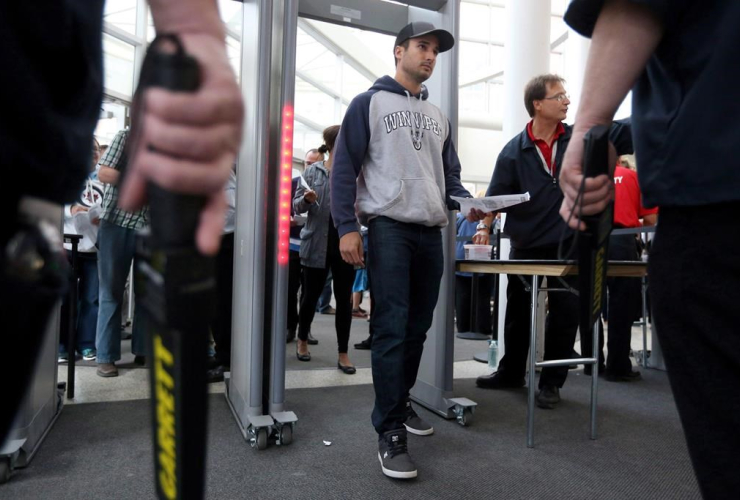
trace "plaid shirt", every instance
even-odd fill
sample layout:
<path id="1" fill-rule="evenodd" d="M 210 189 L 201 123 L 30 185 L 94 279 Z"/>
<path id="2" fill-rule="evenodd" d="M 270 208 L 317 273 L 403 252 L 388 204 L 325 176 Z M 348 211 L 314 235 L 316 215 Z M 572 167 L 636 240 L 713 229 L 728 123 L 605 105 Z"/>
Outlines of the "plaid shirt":
<path id="1" fill-rule="evenodd" d="M 102 206 L 103 211 L 100 219 L 130 229 L 138 230 L 148 225 L 149 209 L 148 205 L 143 207 L 137 211 L 132 213 L 123 210 L 118 207 L 119 190 L 118 185 L 110 184 L 105 184 Z M 101 165 L 110 167 L 119 170 L 127 138 L 129 134 L 129 130 L 122 130 L 115 137 L 104 155 L 100 161 Z"/>

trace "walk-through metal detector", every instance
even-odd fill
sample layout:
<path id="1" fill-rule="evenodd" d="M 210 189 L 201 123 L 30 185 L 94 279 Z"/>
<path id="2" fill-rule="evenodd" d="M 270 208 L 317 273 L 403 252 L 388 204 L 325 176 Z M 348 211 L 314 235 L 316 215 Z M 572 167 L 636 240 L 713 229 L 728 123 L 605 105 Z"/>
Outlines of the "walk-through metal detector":
<path id="1" fill-rule="evenodd" d="M 226 377 L 226 397 L 245 438 L 260 450 L 269 443 L 286 444 L 291 442 L 297 417 L 285 405 L 285 352 L 289 214 L 292 161 L 293 114 L 298 16 L 394 35 L 410 21 L 429 21 L 457 35 L 459 31 L 459 0 L 407 0 L 408 6 L 374 0 L 342 0 L 341 4 L 325 0 L 244 0 L 243 7 L 241 88 L 246 101 L 246 120 L 237 172 L 237 191 L 231 372 Z M 418 381 L 412 393 L 414 400 L 447 418 L 457 418 L 464 425 L 476 405 L 469 399 L 452 397 L 454 270 L 454 226 L 451 222 L 445 233 L 445 273 L 433 324 L 427 341 Z M 427 82 L 432 101 L 446 113 L 456 135 L 457 107 L 458 55 L 456 50 L 442 56 L 438 61 L 434 77 Z"/>
<path id="2" fill-rule="evenodd" d="M 285 372 L 287 275 L 289 244 L 290 190 L 292 165 L 293 109 L 297 14 L 297 0 L 246 0 L 243 5 L 241 89 L 246 103 L 245 124 L 237 170 L 237 184 L 231 372 L 226 377 L 226 397 L 245 438 L 259 449 L 264 449 L 270 441 L 285 445 L 291 443 L 297 415 L 285 409 Z"/>

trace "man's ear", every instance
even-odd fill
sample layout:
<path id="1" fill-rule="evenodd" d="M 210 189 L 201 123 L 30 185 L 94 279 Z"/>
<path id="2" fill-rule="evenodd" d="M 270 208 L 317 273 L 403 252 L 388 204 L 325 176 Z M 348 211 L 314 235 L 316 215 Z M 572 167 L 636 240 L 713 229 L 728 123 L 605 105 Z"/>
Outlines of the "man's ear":
<path id="1" fill-rule="evenodd" d="M 402 56 L 405 50 L 405 48 L 403 46 L 399 45 L 394 48 L 394 55 L 397 60 L 401 59 Z"/>

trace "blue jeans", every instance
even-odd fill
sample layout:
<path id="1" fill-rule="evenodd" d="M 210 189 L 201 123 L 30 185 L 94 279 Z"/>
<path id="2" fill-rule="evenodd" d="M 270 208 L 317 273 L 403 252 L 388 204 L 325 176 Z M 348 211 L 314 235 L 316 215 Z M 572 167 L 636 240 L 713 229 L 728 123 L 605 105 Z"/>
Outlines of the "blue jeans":
<path id="1" fill-rule="evenodd" d="M 97 263 L 97 254 L 93 252 L 88 253 L 78 252 L 77 257 L 78 271 L 78 291 L 76 333 L 76 350 L 81 353 L 84 349 L 95 349 L 97 323 L 99 304 L 99 281 Z M 60 338 L 59 352 L 68 352 L 66 322 L 61 329 L 65 334 Z M 71 252 L 67 250 L 68 258 L 71 263 Z M 67 316 L 63 315 L 63 321 L 68 321 Z M 65 298 L 65 307 L 69 307 L 67 303 Z"/>
<path id="2" fill-rule="evenodd" d="M 371 316 L 373 381 L 376 397 L 371 421 L 379 434 L 401 428 L 405 419 L 405 406 L 410 390 L 415 384 L 426 334 L 432 323 L 434 310 L 438 299 L 440 282 L 443 272 L 443 248 L 440 228 L 400 222 L 384 217 L 376 217 L 369 222 L 368 270 L 373 290 L 373 312 Z"/>
<path id="3" fill-rule="evenodd" d="M 135 251 L 135 230 L 126 228 L 101 220 L 98 237 L 99 300 L 99 307 L 96 343 L 98 363 L 111 363 L 121 359 L 122 308 L 125 285 Z M 146 326 L 142 308 L 136 307 L 132 332 L 132 352 L 136 355 L 146 355 Z"/>

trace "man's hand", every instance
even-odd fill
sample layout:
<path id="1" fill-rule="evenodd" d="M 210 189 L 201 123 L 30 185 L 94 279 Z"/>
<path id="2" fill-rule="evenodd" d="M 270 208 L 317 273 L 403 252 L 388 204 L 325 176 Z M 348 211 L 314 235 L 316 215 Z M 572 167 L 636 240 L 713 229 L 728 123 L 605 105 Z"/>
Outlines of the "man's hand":
<path id="1" fill-rule="evenodd" d="M 304 194 L 304 200 L 308 203 L 312 204 L 313 203 L 317 200 L 317 196 L 318 196 L 316 192 L 310 189 L 307 189 Z"/>
<path id="2" fill-rule="evenodd" d="M 578 201 L 578 207 L 576 207 L 576 199 L 584 179 L 583 170 L 583 154 L 584 146 L 583 141 L 585 130 L 574 130 L 563 161 L 560 176 L 560 186 L 564 196 L 560 211 L 561 215 L 572 229 L 586 230 L 585 223 L 580 220 L 582 215 L 592 215 L 602 212 L 613 198 L 614 194 L 614 189 L 612 180 L 609 176 L 601 175 L 594 178 L 586 178 L 582 199 Z M 616 165 L 616 156 L 614 148 L 610 143 L 610 165 Z"/>
<path id="3" fill-rule="evenodd" d="M 466 219 L 470 222 L 474 222 L 479 221 L 483 219 L 488 215 L 491 215 L 491 213 L 486 213 L 480 210 L 475 208 L 471 208 L 470 212 L 467 214 Z"/>
<path id="4" fill-rule="evenodd" d="M 472 239 L 472 243 L 479 245 L 488 245 L 490 240 L 489 230 L 478 230 Z"/>
<path id="5" fill-rule="evenodd" d="M 201 214 L 196 239 L 199 250 L 205 254 L 213 255 L 218 251 L 224 220 L 226 205 L 223 189 L 228 179 L 240 145 L 243 116 L 242 98 L 233 72 L 229 64 L 223 39 L 210 33 L 192 33 L 184 32 L 180 37 L 187 53 L 197 59 L 201 68 L 201 86 L 196 93 L 177 93 L 158 88 L 147 89 L 143 96 L 143 115 L 136 118 L 142 124 L 140 141 L 134 145 L 126 180 L 121 192 L 120 205 L 127 210 L 134 210 L 145 204 L 145 182 L 151 181 L 173 192 L 206 196 L 206 204 Z"/>
<path id="6" fill-rule="evenodd" d="M 364 267 L 364 259 L 363 242 L 360 233 L 353 231 L 342 236 L 340 240 L 340 249 L 341 255 L 344 261 L 354 266 L 360 266 Z"/>

